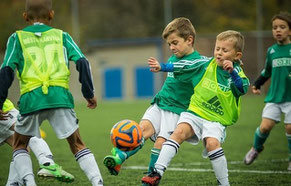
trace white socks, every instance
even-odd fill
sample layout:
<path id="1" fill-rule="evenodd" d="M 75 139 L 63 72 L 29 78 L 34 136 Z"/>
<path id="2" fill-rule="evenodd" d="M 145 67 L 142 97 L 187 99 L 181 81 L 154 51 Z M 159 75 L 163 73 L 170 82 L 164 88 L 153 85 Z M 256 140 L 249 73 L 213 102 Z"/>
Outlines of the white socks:
<path id="1" fill-rule="evenodd" d="M 222 148 L 219 148 L 212 151 L 208 152 L 208 156 L 211 161 L 212 166 L 216 177 L 219 185 L 225 186 L 229 186 L 228 175 L 227 163 L 226 158 L 224 154 L 224 152 Z"/>
<path id="2" fill-rule="evenodd" d="M 35 137 L 31 137 L 29 141 L 28 145 L 35 155 L 39 163 L 39 164 L 44 165 L 46 163 L 54 164 L 52 152 L 51 152 L 49 147 L 45 141 L 41 138 Z"/>
<path id="3" fill-rule="evenodd" d="M 177 142 L 171 139 L 170 139 L 163 143 L 163 145 L 160 154 L 156 163 L 155 162 L 155 167 L 158 173 L 159 173 L 162 177 L 164 173 L 169 164 L 172 159 L 177 153 L 180 146 Z"/>
<path id="4" fill-rule="evenodd" d="M 16 183 L 22 185 L 23 185 L 23 183 L 20 179 L 17 173 L 15 166 L 14 161 L 11 161 L 9 171 L 8 180 L 6 186 L 11 186 L 9 185 L 15 183 L 16 186 Z"/>
<path id="5" fill-rule="evenodd" d="M 34 181 L 34 176 L 32 168 L 32 164 L 30 156 L 27 151 L 26 149 L 18 149 L 13 152 L 13 156 L 15 168 L 19 177 L 23 180 L 24 184 L 24 185 L 31 186 L 36 186 L 35 179 Z"/>
<path id="6" fill-rule="evenodd" d="M 86 149 L 84 149 L 75 154 L 76 161 L 78 162 L 80 167 L 86 175 L 92 184 L 94 186 L 98 186 L 103 185 L 103 180 L 100 171 L 93 154 L 91 152 L 87 147 Z"/>

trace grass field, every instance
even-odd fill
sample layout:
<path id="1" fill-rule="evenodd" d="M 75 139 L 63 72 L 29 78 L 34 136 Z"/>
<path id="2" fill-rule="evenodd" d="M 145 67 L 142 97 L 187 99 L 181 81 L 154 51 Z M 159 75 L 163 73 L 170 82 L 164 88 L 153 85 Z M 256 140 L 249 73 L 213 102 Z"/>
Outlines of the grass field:
<path id="1" fill-rule="evenodd" d="M 228 128 L 226 141 L 223 146 L 228 161 L 229 177 L 231 185 L 266 185 L 270 186 L 291 185 L 291 172 L 287 172 L 288 160 L 288 155 L 287 142 L 284 129 L 284 125 L 281 123 L 276 126 L 270 135 L 265 145 L 265 149 L 256 162 L 249 166 L 245 166 L 242 161 L 245 154 L 248 151 L 252 144 L 254 132 L 261 120 L 261 113 L 264 106 L 263 100 L 263 96 L 244 96 L 242 102 L 242 111 L 239 120 L 235 125 Z M 124 119 L 132 119 L 138 122 L 149 105 L 149 100 L 141 100 L 129 102 L 115 101 L 100 101 L 97 109 L 91 110 L 86 108 L 85 103 L 77 105 L 75 109 L 80 120 L 80 131 L 84 141 L 94 154 L 102 174 L 105 186 L 114 186 L 118 185 L 122 186 L 141 185 L 140 180 L 144 172 L 146 172 L 150 154 L 150 150 L 153 144 L 150 140 L 146 142 L 146 145 L 134 156 L 124 163 L 119 176 L 111 176 L 101 162 L 105 156 L 110 153 L 112 147 L 109 136 L 110 128 L 118 121 Z M 172 161 L 161 182 L 160 186 L 183 185 L 216 185 L 216 180 L 209 160 L 201 157 L 202 145 L 194 146 L 184 142 L 181 147 L 178 154 Z M 65 185 L 72 185 L 81 186 L 90 184 L 86 177 L 80 169 L 65 140 L 58 140 L 47 122 L 41 126 L 47 133 L 46 140 L 50 146 L 56 162 L 69 172 L 75 175 L 76 179 L 73 183 Z M 5 185 L 8 174 L 9 165 L 12 155 L 11 149 L 6 145 L 0 146 L 0 161 L 1 165 L 0 174 L 0 185 Z M 57 181 L 35 178 L 39 186 L 57 186 L 64 184 Z M 32 154 L 34 172 L 36 173 L 38 169 L 38 163 Z"/>

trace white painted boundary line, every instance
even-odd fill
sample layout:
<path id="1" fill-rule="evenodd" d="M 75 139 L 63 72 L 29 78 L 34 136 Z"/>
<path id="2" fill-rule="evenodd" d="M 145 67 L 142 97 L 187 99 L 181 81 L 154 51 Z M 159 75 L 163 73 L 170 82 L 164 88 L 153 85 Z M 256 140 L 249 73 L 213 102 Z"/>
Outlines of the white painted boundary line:
<path id="1" fill-rule="evenodd" d="M 273 163 L 282 162 L 286 162 L 287 164 L 288 160 L 289 159 L 274 159 L 272 160 L 257 160 L 252 164 L 268 163 L 272 162 Z M 187 163 L 187 165 L 194 166 L 207 165 L 211 165 L 211 162 L 209 161 L 205 161 L 207 162 L 195 162 Z M 231 165 L 239 164 L 243 164 L 243 160 L 239 161 L 227 161 L 227 164 L 233 164 Z M 185 163 L 174 163 L 176 164 L 171 164 L 171 167 L 176 167 L 185 166 Z"/>
<path id="2" fill-rule="evenodd" d="M 250 170 L 228 170 L 229 172 L 236 173 L 249 173 L 266 174 L 291 174 L 291 171 L 268 171 Z M 213 172 L 213 170 L 211 169 L 194 169 L 176 168 L 167 168 L 167 170 L 173 171 L 190 172 Z M 146 171 L 148 168 L 149 167 L 140 166 L 127 166 L 122 168 L 127 169 L 138 170 L 142 170 Z"/>

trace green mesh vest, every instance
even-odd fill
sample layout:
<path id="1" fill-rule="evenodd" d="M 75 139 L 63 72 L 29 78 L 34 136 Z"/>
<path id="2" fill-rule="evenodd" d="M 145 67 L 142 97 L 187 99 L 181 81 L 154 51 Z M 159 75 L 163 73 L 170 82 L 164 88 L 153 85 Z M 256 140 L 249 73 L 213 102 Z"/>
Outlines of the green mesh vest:
<path id="1" fill-rule="evenodd" d="M 31 91 L 41 86 L 44 94 L 48 94 L 48 86 L 60 86 L 69 89 L 69 77 L 70 73 L 65 61 L 63 48 L 63 44 L 62 31 L 57 29 L 51 29 L 47 31 L 39 33 L 35 33 L 23 31 L 16 31 L 23 51 L 24 61 L 24 68 L 21 74 L 19 74 L 20 84 L 20 89 L 21 95 Z"/>
<path id="2" fill-rule="evenodd" d="M 216 76 L 217 64 L 214 58 L 210 63 L 206 70 L 206 71 L 201 80 L 194 89 L 194 93 L 191 98 L 190 104 L 188 110 L 189 110 L 197 114 L 201 117 L 207 120 L 212 121 L 218 122 L 225 126 L 232 125 L 237 121 L 240 111 L 240 98 L 235 98 L 230 89 L 223 91 L 219 85 L 217 81 L 217 74 Z"/>

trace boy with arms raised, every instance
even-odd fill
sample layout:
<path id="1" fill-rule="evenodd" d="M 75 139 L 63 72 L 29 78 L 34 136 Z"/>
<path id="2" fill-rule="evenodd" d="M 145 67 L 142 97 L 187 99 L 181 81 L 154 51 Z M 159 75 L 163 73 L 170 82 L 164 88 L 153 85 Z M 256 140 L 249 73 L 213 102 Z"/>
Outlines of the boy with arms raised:
<path id="1" fill-rule="evenodd" d="M 53 159 L 53 155 L 47 143 L 41 138 L 35 137 L 31 137 L 28 144 L 29 147 L 35 155 L 40 165 L 40 169 L 37 174 L 38 176 L 48 178 L 55 178 L 61 181 L 66 182 L 70 182 L 74 181 L 74 176 L 70 174 L 63 170 L 60 166 L 55 163 Z M 3 105 L 3 112 L 7 114 L 1 115 L 0 120 L 0 146 L 5 142 L 12 147 L 14 138 L 13 140 L 14 129 L 17 118 L 19 112 L 14 106 L 12 102 L 8 99 L 6 99 Z M 6 186 L 16 185 L 24 185 L 23 181 L 18 177 L 14 163 L 14 160 L 10 164 L 8 180 Z"/>
<path id="2" fill-rule="evenodd" d="M 252 87 L 252 92 L 255 94 L 260 94 L 260 87 L 271 77 L 271 83 L 265 100 L 266 104 L 262 114 L 262 121 L 260 125 L 255 131 L 253 147 L 250 150 L 246 155 L 244 159 L 244 164 L 249 165 L 258 157 L 259 153 L 263 150 L 265 141 L 266 141 L 273 127 L 280 122 L 282 113 L 286 114 L 284 119 L 286 135 L 288 143 L 289 155 L 289 165 L 287 169 L 291 172 L 291 44 L 290 40 L 291 36 L 291 15 L 287 12 L 281 12 L 278 14 L 274 15 L 271 21 L 272 23 L 272 34 L 277 43 L 269 48 L 267 54 L 265 67 Z"/>
<path id="3" fill-rule="evenodd" d="M 150 138 L 155 141 L 154 146 L 151 151 L 149 170 L 152 169 L 159 155 L 162 144 L 167 140 L 176 127 L 176 126 L 180 113 L 186 110 L 189 103 L 189 99 L 193 92 L 190 81 L 186 83 L 176 80 L 172 72 L 169 72 L 161 90 L 156 94 L 151 103 L 151 106 L 146 111 L 140 122 L 140 126 L 143 132 L 144 139 Z M 169 64 L 176 63 L 185 66 L 198 66 L 205 57 L 201 56 L 194 48 L 194 43 L 196 35 L 195 29 L 189 19 L 181 17 L 175 19 L 167 25 L 163 32 L 162 36 L 168 44 L 173 55 L 168 60 Z M 134 154 L 144 145 L 142 144 L 133 151 L 124 152 L 117 148 L 112 148 L 112 155 L 106 156 L 103 162 L 113 176 L 118 174 L 122 163 L 128 158 Z M 156 60 L 152 56 L 148 61 Z"/>
<path id="4" fill-rule="evenodd" d="M 187 112 L 182 112 L 178 122 L 178 126 L 168 140 L 163 144 L 161 152 L 154 169 L 147 175 L 142 178 L 142 182 L 151 185 L 157 185 L 173 157 L 176 155 L 181 144 L 185 141 L 187 141 L 195 145 L 202 139 L 206 149 L 202 152 L 204 157 L 209 157 L 216 177 L 219 184 L 225 186 L 229 185 L 227 163 L 221 144 L 224 140 L 226 136 L 226 127 L 232 125 L 237 121 L 240 111 L 240 96 L 246 93 L 249 85 L 249 82 L 239 65 L 244 45 L 244 38 L 239 32 L 233 31 L 226 31 L 219 34 L 216 38 L 216 42 L 214 52 L 214 57 L 208 62 L 196 67 L 186 67 L 179 64 L 166 64 L 167 68 L 174 71 L 175 77 L 182 81 L 190 81 L 194 90 Z M 165 71 L 157 61 L 152 61 L 148 65 L 156 71 L 160 70 Z M 182 71 L 187 71 L 190 76 L 178 76 Z"/>
<path id="5" fill-rule="evenodd" d="M 92 153 L 85 145 L 81 138 L 78 127 L 78 120 L 74 111 L 74 103 L 73 98 L 69 90 L 69 76 L 70 74 L 68 66 L 69 60 L 74 61 L 80 74 L 79 80 L 82 85 L 82 93 L 88 103 L 87 108 L 94 109 L 97 105 L 91 75 L 89 63 L 79 48 L 74 42 L 67 32 L 48 26 L 53 18 L 54 14 L 51 0 L 26 0 L 26 9 L 23 15 L 25 19 L 30 25 L 22 30 L 16 31 L 9 39 L 5 58 L 0 73 L 1 84 L 0 87 L 0 115 L 2 115 L 3 104 L 7 96 L 8 90 L 13 80 L 15 68 L 18 71 L 20 83 L 20 94 L 19 109 L 20 113 L 15 128 L 13 150 L 13 158 L 18 175 L 24 180 L 25 184 L 31 186 L 36 185 L 33 174 L 31 160 L 26 148 L 30 138 L 34 136 L 40 137 L 39 127 L 42 122 L 47 119 L 52 126 L 58 138 L 67 140 L 74 155 L 81 168 L 87 176 L 92 185 L 103 185 L 102 178 L 98 166 Z"/>

